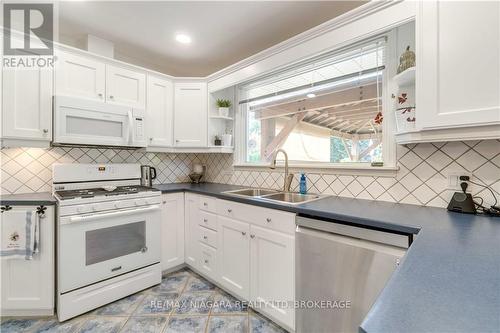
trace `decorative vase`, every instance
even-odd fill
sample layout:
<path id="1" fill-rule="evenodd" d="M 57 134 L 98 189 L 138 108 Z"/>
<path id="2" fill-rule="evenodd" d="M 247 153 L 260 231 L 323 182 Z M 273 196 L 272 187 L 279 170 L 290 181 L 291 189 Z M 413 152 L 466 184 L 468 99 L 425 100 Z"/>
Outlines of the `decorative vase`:
<path id="1" fill-rule="evenodd" d="M 229 115 L 229 108 L 227 107 L 220 107 L 218 108 L 219 116 L 224 117 L 228 117 Z"/>
<path id="2" fill-rule="evenodd" d="M 222 136 L 222 140 L 223 146 L 229 147 L 230 145 L 231 147 L 232 141 L 232 134 L 223 134 Z"/>
<path id="3" fill-rule="evenodd" d="M 415 66 L 415 53 L 412 51 L 410 51 L 410 46 L 407 46 L 406 51 L 401 55 L 399 60 L 400 62 L 399 67 L 398 65 L 397 72 L 398 74 L 402 72 L 407 69 Z"/>

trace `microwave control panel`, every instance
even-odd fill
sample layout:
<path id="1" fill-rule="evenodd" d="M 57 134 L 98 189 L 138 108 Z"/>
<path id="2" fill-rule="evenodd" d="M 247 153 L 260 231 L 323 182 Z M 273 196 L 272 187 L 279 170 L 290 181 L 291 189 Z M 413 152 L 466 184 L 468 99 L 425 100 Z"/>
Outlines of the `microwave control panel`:
<path id="1" fill-rule="evenodd" d="M 136 140 L 140 141 L 143 140 L 144 136 L 144 131 L 143 118 L 136 117 L 135 120 L 135 130 Z"/>

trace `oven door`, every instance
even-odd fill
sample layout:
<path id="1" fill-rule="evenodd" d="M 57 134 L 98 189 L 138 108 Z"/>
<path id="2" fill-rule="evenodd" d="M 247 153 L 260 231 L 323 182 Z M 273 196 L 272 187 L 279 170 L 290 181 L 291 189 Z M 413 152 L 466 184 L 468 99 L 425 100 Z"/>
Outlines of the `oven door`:
<path id="1" fill-rule="evenodd" d="M 156 263 L 160 262 L 160 227 L 161 219 L 159 205 L 152 205 L 128 209 L 75 216 L 61 217 L 60 221 L 58 261 L 59 267 L 59 292 L 63 293 L 115 276 Z"/>
<path id="2" fill-rule="evenodd" d="M 114 146 L 131 146 L 134 138 L 133 134 L 133 110 L 127 107 L 107 104 L 102 102 L 64 96 L 55 96 L 54 129 L 54 143 L 59 144 L 95 145 Z"/>

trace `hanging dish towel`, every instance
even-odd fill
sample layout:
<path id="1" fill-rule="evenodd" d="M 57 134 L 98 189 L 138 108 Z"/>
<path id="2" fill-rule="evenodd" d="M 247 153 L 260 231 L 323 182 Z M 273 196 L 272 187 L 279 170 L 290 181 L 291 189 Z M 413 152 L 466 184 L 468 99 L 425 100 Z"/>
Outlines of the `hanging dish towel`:
<path id="1" fill-rule="evenodd" d="M 7 259 L 19 259 L 32 260 L 34 254 L 39 252 L 39 217 L 36 211 L 20 211 L 12 210 L 7 212 L 2 213 L 1 228 L 1 240 L 0 257 Z"/>

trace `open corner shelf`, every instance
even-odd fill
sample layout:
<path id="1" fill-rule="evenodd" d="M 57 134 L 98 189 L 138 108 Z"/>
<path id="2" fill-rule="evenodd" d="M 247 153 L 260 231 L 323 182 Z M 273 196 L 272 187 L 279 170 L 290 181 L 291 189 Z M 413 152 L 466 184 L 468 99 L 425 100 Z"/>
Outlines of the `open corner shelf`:
<path id="1" fill-rule="evenodd" d="M 215 115 L 210 115 L 209 118 L 214 119 L 219 119 L 232 121 L 233 119 L 232 117 L 228 117 Z"/>
<path id="2" fill-rule="evenodd" d="M 411 85 L 415 83 L 415 78 L 416 70 L 415 66 L 407 69 L 393 77 L 394 83 L 395 81 L 399 87 L 404 86 Z"/>

